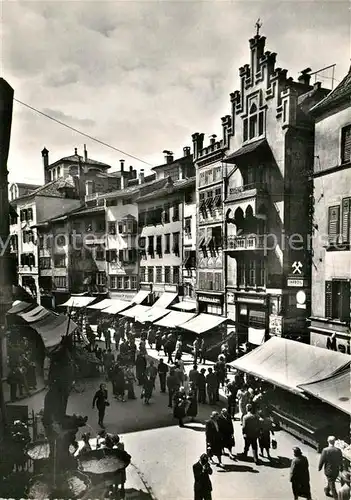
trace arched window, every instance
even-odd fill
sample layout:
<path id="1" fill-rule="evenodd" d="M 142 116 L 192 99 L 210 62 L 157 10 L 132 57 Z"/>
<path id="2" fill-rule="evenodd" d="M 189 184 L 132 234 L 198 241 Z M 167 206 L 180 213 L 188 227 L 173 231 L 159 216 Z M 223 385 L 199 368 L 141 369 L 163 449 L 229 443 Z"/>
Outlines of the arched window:
<path id="1" fill-rule="evenodd" d="M 259 110 L 256 103 L 252 103 L 249 108 L 248 116 L 243 121 L 243 139 L 244 141 L 256 138 L 264 135 L 265 131 L 265 110 Z"/>

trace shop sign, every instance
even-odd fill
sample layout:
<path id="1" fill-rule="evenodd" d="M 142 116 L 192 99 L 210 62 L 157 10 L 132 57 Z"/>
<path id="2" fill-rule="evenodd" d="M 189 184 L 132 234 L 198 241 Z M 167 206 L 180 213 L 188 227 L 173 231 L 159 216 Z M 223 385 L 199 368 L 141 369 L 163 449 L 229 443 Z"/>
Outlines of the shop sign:
<path id="1" fill-rule="evenodd" d="M 216 297 L 212 297 L 199 295 L 198 298 L 199 301 L 208 303 L 217 304 L 221 305 L 221 299 Z"/>
<path id="2" fill-rule="evenodd" d="M 249 297 L 237 297 L 237 302 L 242 302 L 252 304 L 260 304 L 264 305 L 265 303 L 265 299 L 261 298 Z"/>
<path id="3" fill-rule="evenodd" d="M 165 287 L 164 285 L 154 284 L 153 287 L 153 291 L 156 292 L 163 292 L 165 291 Z"/>
<path id="4" fill-rule="evenodd" d="M 125 292 L 110 292 L 111 297 L 112 299 L 117 298 L 123 300 L 130 301 L 135 297 L 136 293 L 134 292 L 129 292 L 131 293 Z"/>
<path id="5" fill-rule="evenodd" d="M 228 292 L 227 295 L 227 303 L 230 304 L 234 304 L 235 302 L 235 298 L 234 293 L 230 292 Z"/>
<path id="6" fill-rule="evenodd" d="M 178 287 L 177 285 L 173 285 L 165 284 L 164 286 L 164 290 L 165 292 L 176 293 L 178 292 Z"/>
<path id="7" fill-rule="evenodd" d="M 305 281 L 303 278 L 298 279 L 292 278 L 288 278 L 287 281 L 287 286 L 290 287 L 302 287 L 306 286 Z"/>
<path id="8" fill-rule="evenodd" d="M 282 316 L 274 315 L 270 315 L 269 318 L 269 333 L 272 335 L 281 336 L 282 334 Z"/>
<path id="9" fill-rule="evenodd" d="M 297 301 L 296 307 L 302 309 L 306 309 L 306 293 L 302 290 L 301 290 L 296 293 L 296 303 Z"/>

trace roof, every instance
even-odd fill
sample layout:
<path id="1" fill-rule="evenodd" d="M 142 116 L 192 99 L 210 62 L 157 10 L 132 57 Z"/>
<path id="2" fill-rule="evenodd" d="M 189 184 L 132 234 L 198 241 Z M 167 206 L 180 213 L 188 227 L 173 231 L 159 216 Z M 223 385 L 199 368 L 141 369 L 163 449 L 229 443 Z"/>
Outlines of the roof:
<path id="1" fill-rule="evenodd" d="M 251 374 L 294 393 L 302 394 L 302 389 L 299 388 L 300 385 L 314 382 L 328 377 L 350 365 L 351 360 L 351 356 L 326 349 L 279 337 L 272 337 L 271 339 L 244 356 L 230 363 L 234 368 Z"/>
<path id="2" fill-rule="evenodd" d="M 195 176 L 188 179 L 178 180 L 173 182 L 170 177 L 157 181 L 153 187 L 152 191 L 144 195 L 140 191 L 140 196 L 136 199 L 137 203 L 140 203 L 156 197 L 169 196 L 169 195 L 193 185 L 195 186 Z"/>
<path id="3" fill-rule="evenodd" d="M 35 196 L 65 198 L 66 194 L 63 190 L 66 188 L 76 189 L 72 178 L 66 177 L 68 178 L 60 178 L 43 185 L 31 192 L 25 195 L 19 197 L 12 202 L 16 203 L 18 201 L 29 198 Z"/>
<path id="4" fill-rule="evenodd" d="M 157 170 L 163 168 L 171 167 L 180 163 L 188 163 L 192 162 L 193 158 L 193 155 L 190 154 L 190 155 L 179 157 L 181 158 L 175 159 L 170 163 L 166 163 L 152 167 L 152 170 Z"/>
<path id="5" fill-rule="evenodd" d="M 330 109 L 339 104 L 343 102 L 347 102 L 351 105 L 351 65 L 348 74 L 344 78 L 335 88 L 334 90 L 329 93 L 326 97 L 311 109 L 311 114 L 317 115 L 323 112 L 327 109 Z"/>
<path id="6" fill-rule="evenodd" d="M 269 147 L 268 144 L 267 140 L 265 138 L 252 142 L 251 142 L 245 145 L 237 150 L 233 153 L 232 153 L 227 157 L 223 160 L 227 163 L 235 163 L 238 158 L 247 155 L 256 151 L 260 148 L 265 147 Z"/>
<path id="7" fill-rule="evenodd" d="M 29 189 L 33 190 L 37 189 L 42 186 L 41 184 L 39 185 L 27 183 L 14 182 L 11 184 L 14 184 L 20 188 Z"/>
<path id="8" fill-rule="evenodd" d="M 220 316 L 202 313 L 185 323 L 180 326 L 185 329 L 189 330 L 195 333 L 200 334 L 208 331 L 218 326 L 228 319 Z"/>
<path id="9" fill-rule="evenodd" d="M 107 168 L 111 168 L 111 166 L 105 163 L 94 160 L 89 158 L 85 160 L 83 156 L 73 154 L 75 155 L 64 157 L 48 165 L 48 169 L 56 165 L 64 162 L 75 163 L 79 163 L 83 166 L 87 164 L 91 166 L 98 166 Z"/>
<path id="10" fill-rule="evenodd" d="M 328 403 L 342 411 L 350 415 L 351 414 L 350 395 L 350 371 L 349 369 L 341 373 L 334 375 L 320 381 L 308 384 L 301 384 L 299 387 L 308 393 L 323 401 Z"/>

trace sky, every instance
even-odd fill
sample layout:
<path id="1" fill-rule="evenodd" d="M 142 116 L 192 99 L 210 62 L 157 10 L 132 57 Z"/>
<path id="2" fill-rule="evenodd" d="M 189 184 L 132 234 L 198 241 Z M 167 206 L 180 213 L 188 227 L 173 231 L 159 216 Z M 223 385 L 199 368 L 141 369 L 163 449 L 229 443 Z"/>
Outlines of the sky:
<path id="1" fill-rule="evenodd" d="M 89 157 L 110 164 L 112 171 L 118 169 L 120 159 L 125 158 L 126 164 L 149 171 L 149 165 L 163 164 L 163 150 L 170 150 L 180 157 L 184 146 L 191 146 L 191 134 L 203 131 L 207 141 L 210 134 L 221 134 L 220 118 L 230 112 L 229 94 L 239 88 L 238 68 L 250 61 L 249 40 L 255 33 L 255 23 L 259 17 L 262 23 L 261 34 L 266 37 L 266 50 L 277 53 L 277 67 L 288 68 L 288 75 L 297 78 L 300 71 L 309 66 L 314 71 L 336 63 L 335 78 L 340 81 L 348 70 L 350 63 L 350 2 L 328 1 L 283 0 L 276 2 L 268 0 L 231 2 L 219 0 L 197 1 L 37 1 L 1 1 L 0 45 L 0 75 L 14 88 L 15 98 L 69 125 L 118 149 L 144 160 L 145 164 L 78 134 L 40 115 L 14 101 L 13 119 L 9 160 L 10 181 L 41 183 L 43 179 L 41 149 L 48 148 L 50 163 L 73 153 L 76 146 L 81 154 L 86 143 Z"/>

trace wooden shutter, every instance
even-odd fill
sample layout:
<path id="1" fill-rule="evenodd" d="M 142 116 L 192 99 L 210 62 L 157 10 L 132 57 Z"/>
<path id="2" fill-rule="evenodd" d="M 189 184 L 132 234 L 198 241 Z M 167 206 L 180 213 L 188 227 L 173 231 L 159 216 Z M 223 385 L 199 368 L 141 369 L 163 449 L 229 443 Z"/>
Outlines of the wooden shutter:
<path id="1" fill-rule="evenodd" d="M 343 164 L 345 163 L 349 163 L 351 160 L 351 126 L 350 126 L 343 128 L 342 135 L 342 150 L 341 159 Z"/>
<path id="2" fill-rule="evenodd" d="M 340 206 L 332 206 L 334 207 L 329 207 L 328 212 L 328 231 L 329 241 L 332 242 L 336 242 L 340 232 Z"/>
<path id="3" fill-rule="evenodd" d="M 328 318 L 332 318 L 332 281 L 326 281 L 325 284 L 325 317 Z"/>
<path id="4" fill-rule="evenodd" d="M 342 200 L 342 217 L 341 226 L 342 242 L 350 242 L 351 217 L 351 198 L 346 198 Z"/>

